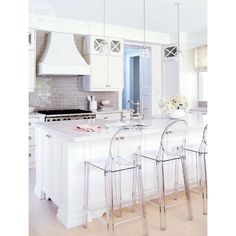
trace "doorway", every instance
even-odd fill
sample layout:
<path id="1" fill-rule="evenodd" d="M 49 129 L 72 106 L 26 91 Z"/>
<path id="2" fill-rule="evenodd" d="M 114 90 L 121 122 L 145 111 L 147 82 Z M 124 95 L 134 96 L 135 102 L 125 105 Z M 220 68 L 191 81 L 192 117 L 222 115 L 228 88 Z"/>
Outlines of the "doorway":
<path id="1" fill-rule="evenodd" d="M 126 45 L 125 48 L 124 69 L 125 67 L 124 74 L 125 72 L 124 79 L 124 88 L 122 94 L 122 109 L 134 109 L 137 113 L 137 107 L 130 103 L 128 103 L 128 100 L 132 100 L 134 102 L 140 102 L 140 112 L 145 114 L 145 116 L 149 116 L 151 113 L 151 57 L 147 58 L 140 57 L 140 52 L 141 46 Z"/>

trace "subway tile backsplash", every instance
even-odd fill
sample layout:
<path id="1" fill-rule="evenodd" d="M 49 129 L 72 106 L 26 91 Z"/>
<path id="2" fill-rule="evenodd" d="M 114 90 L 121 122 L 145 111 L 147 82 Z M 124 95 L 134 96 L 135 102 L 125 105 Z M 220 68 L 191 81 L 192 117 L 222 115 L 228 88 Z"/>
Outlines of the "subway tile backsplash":
<path id="1" fill-rule="evenodd" d="M 36 87 L 34 92 L 29 92 L 29 106 L 36 107 L 37 110 L 44 109 L 74 109 L 72 108 L 88 109 L 88 102 L 86 96 L 90 95 L 95 96 L 98 103 L 104 99 L 109 99 L 111 102 L 111 106 L 118 110 L 118 92 L 89 92 L 83 91 L 83 80 L 82 76 L 48 76 L 46 77 L 36 77 Z M 47 33 L 42 31 L 37 31 L 36 40 L 36 61 L 38 62 L 44 50 L 46 43 Z M 82 48 L 82 38 L 76 34 L 76 44 L 80 52 Z"/>

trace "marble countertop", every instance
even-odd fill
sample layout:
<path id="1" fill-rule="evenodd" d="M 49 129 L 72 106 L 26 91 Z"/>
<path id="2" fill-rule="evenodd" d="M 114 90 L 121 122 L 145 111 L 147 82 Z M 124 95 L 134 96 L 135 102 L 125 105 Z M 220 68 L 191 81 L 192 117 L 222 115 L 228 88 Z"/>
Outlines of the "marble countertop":
<path id="1" fill-rule="evenodd" d="M 136 121 L 121 121 L 117 123 L 117 121 L 106 121 L 98 119 L 92 120 L 79 120 L 65 121 L 45 122 L 41 122 L 36 124 L 35 126 L 46 130 L 50 133 L 61 136 L 69 141 L 73 142 L 82 141 L 104 139 L 110 139 L 114 133 L 119 127 L 115 126 L 118 124 L 128 125 L 132 122 L 141 123 L 139 124 L 144 125 L 143 129 L 143 133 L 145 134 L 158 133 L 162 133 L 164 129 L 169 123 L 173 122 L 173 120 L 168 118 L 155 117 L 155 118 L 148 119 L 139 121 L 135 120 Z M 194 113 L 195 114 L 187 114 L 183 119 L 187 121 L 189 129 L 203 129 L 207 123 L 207 119 L 206 115 Z M 98 131 L 94 132 L 88 132 L 80 131 L 76 130 L 76 126 L 80 124 L 97 125 L 101 127 Z"/>

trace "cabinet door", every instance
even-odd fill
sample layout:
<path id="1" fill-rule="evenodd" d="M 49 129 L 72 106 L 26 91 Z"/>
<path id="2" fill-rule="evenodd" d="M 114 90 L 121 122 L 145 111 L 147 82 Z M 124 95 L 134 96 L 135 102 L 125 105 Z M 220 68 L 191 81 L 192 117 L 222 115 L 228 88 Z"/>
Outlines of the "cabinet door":
<path id="1" fill-rule="evenodd" d="M 90 59 L 91 72 L 90 79 L 90 88 L 93 89 L 106 89 L 107 87 L 107 58 L 106 56 L 98 55 L 92 55 Z"/>
<path id="2" fill-rule="evenodd" d="M 110 39 L 109 43 L 110 49 L 110 55 L 123 56 L 123 40 L 117 39 Z"/>
<path id="3" fill-rule="evenodd" d="M 108 84 L 110 89 L 123 89 L 124 77 L 124 76 L 123 57 L 117 56 L 108 56 Z"/>
<path id="4" fill-rule="evenodd" d="M 44 141 L 43 148 L 44 148 L 43 153 L 43 190 L 45 193 L 47 198 L 51 198 L 52 186 L 52 154 L 53 156 L 52 149 L 52 136 L 46 132 L 45 132 L 43 137 Z"/>

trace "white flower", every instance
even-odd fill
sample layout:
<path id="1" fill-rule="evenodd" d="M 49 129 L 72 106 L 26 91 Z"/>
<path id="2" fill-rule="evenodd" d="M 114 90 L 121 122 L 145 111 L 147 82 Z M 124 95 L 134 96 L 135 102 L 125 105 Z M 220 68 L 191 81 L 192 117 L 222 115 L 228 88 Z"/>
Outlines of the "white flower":
<path id="1" fill-rule="evenodd" d="M 185 96 L 171 96 L 171 97 L 164 99 L 166 98 L 162 98 L 160 102 L 159 107 L 161 107 L 164 112 L 168 113 L 178 109 L 185 110 L 189 107 L 187 100 Z"/>

